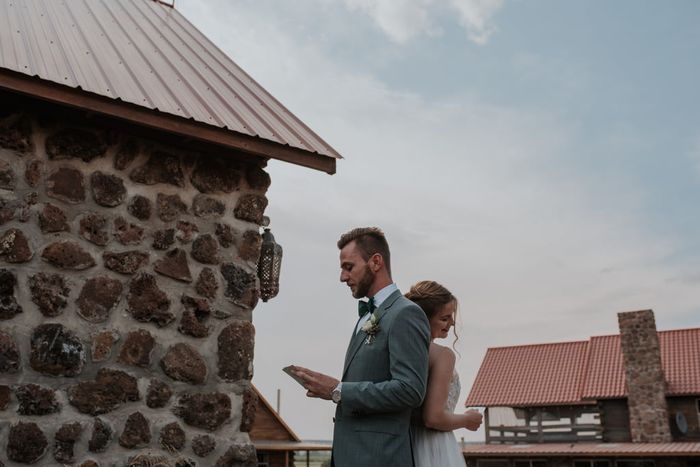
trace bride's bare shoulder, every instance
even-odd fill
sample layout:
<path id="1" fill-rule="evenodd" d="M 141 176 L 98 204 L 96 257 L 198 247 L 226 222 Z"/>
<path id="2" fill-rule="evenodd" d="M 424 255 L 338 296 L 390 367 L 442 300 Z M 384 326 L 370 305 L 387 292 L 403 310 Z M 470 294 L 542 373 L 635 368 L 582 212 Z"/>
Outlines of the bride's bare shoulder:
<path id="1" fill-rule="evenodd" d="M 429 358 L 432 363 L 439 361 L 444 361 L 447 363 L 451 362 L 453 366 L 456 358 L 454 351 L 448 347 L 439 345 L 431 342 L 429 349 Z"/>

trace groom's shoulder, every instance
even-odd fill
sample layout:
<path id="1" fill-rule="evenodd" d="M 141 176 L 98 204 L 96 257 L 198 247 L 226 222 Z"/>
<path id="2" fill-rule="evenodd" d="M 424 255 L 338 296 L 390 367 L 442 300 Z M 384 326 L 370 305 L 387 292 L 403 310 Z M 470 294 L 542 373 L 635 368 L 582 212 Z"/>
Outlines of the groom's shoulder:
<path id="1" fill-rule="evenodd" d="M 400 295 L 397 299 L 395 305 L 400 308 L 405 309 L 417 310 L 422 312 L 421 308 L 415 303 L 404 296 Z"/>
<path id="2" fill-rule="evenodd" d="M 397 300 L 394 306 L 397 310 L 398 314 L 403 316 L 407 318 L 409 317 L 423 319 L 427 319 L 424 312 L 417 304 L 405 297 L 406 296 L 401 295 Z"/>

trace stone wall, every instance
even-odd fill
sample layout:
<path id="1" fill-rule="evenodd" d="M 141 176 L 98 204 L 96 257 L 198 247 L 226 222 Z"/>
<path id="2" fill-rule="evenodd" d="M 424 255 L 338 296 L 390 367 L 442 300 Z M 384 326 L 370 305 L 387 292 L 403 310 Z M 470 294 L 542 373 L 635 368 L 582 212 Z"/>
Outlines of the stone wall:
<path id="1" fill-rule="evenodd" d="M 633 442 L 672 442 L 669 421 L 669 417 L 665 393 L 666 385 L 661 362 L 660 347 L 653 312 L 649 310 L 619 313 L 618 317 L 627 388 L 631 438 Z"/>
<path id="2" fill-rule="evenodd" d="M 150 466 L 155 465 L 256 466 L 256 454 L 245 431 L 253 414 L 246 404 L 252 373 L 254 329 L 250 315 L 258 300 L 257 262 L 261 244 L 259 232 L 267 202 L 264 195 L 270 183 L 262 160 L 235 153 L 203 151 L 175 138 L 153 138 L 70 112 L 53 114 L 46 109 L 22 105 L 21 99 L 16 108 L 0 108 L 0 465 Z"/>

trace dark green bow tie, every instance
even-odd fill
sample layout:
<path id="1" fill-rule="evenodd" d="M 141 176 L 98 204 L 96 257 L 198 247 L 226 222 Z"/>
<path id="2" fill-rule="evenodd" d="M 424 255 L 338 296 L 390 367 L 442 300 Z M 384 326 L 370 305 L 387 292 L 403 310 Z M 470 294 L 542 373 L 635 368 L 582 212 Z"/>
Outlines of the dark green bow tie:
<path id="1" fill-rule="evenodd" d="M 367 313 L 372 313 L 376 308 L 373 298 L 370 298 L 368 302 L 363 301 L 359 301 L 358 304 L 358 313 L 360 317 L 362 317 Z"/>

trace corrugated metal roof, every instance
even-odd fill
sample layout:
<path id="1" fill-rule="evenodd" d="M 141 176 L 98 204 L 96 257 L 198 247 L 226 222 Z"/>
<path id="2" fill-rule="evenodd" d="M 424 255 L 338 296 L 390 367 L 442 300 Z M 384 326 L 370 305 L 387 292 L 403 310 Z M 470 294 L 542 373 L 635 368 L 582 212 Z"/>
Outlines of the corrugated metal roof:
<path id="1" fill-rule="evenodd" d="M 570 403 L 584 403 L 590 400 L 627 397 L 624 366 L 619 335 L 593 337 L 588 341 L 506 347 L 488 349 L 466 402 L 466 406 L 519 406 L 556 405 Z M 700 328 L 658 332 L 663 370 L 667 383 L 666 396 L 700 395 Z"/>
<path id="2" fill-rule="evenodd" d="M 662 365 L 667 383 L 667 394 L 680 395 L 700 394 L 700 328 L 659 332 L 659 341 L 661 352 Z"/>
<path id="3" fill-rule="evenodd" d="M 580 389 L 582 373 L 586 357 L 588 343 L 584 341 L 495 348 L 488 350 L 467 400 L 467 406 L 488 406 L 501 405 L 505 406 L 544 405 L 578 403 L 580 399 Z"/>
<path id="4" fill-rule="evenodd" d="M 202 34 L 175 9 L 151 0 L 0 0 L 0 67 L 30 76 L 184 118 L 332 158 L 340 158 L 339 154 L 266 91 Z"/>
<path id="5" fill-rule="evenodd" d="M 506 445 L 492 444 L 465 445 L 462 450 L 467 457 L 482 456 L 490 457 L 495 456 L 505 456 L 510 457 L 543 455 L 544 456 L 589 456 L 594 457 L 617 456 L 695 456 L 700 455 L 700 443 L 694 442 L 675 442 L 671 443 L 554 443 Z"/>
<path id="6" fill-rule="evenodd" d="M 624 363 L 620 345 L 619 335 L 611 336 L 598 336 L 590 338 L 589 353 L 589 360 L 581 396 L 585 399 L 614 398 L 626 397 L 627 393 L 625 378 Z"/>

